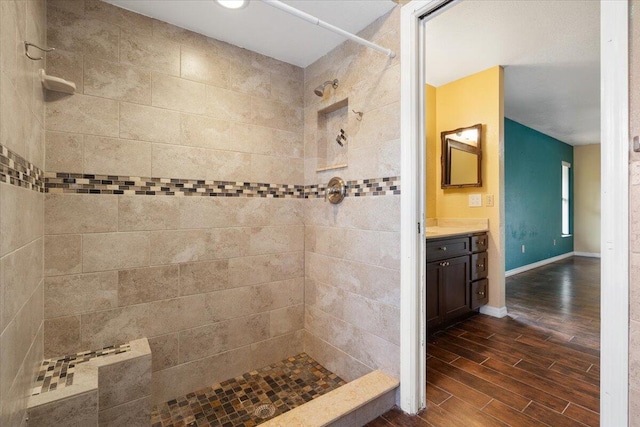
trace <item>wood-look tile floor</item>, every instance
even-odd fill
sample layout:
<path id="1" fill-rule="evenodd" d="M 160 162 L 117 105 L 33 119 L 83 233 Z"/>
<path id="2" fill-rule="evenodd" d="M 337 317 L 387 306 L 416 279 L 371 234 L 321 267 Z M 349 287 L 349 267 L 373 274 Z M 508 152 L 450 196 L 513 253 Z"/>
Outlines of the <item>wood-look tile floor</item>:
<path id="1" fill-rule="evenodd" d="M 501 319 L 478 315 L 436 334 L 428 343 L 427 364 L 427 409 L 417 416 L 408 416 L 396 408 L 370 423 L 368 427 L 413 426 L 455 427 L 488 426 L 599 426 L 599 329 L 600 263 L 598 259 L 573 257 L 507 279 L 506 294 L 509 315 Z"/>

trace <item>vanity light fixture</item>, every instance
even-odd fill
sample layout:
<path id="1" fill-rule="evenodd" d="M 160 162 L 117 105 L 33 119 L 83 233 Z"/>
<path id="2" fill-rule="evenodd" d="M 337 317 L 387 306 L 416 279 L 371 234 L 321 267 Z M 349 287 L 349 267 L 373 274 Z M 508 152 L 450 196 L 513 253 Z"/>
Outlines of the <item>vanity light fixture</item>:
<path id="1" fill-rule="evenodd" d="M 246 0 L 216 0 L 220 5 L 226 8 L 231 9 L 239 9 L 243 8 L 248 5 L 248 1 Z"/>

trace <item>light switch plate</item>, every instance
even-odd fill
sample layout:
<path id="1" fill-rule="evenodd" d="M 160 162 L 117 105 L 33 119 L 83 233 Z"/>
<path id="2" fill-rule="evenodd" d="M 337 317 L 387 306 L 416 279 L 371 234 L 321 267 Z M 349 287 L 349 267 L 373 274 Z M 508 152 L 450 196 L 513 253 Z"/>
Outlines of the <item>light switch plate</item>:
<path id="1" fill-rule="evenodd" d="M 494 195 L 490 194 L 485 196 L 485 206 L 489 207 L 493 207 L 494 205 Z"/>
<path id="2" fill-rule="evenodd" d="M 480 194 L 470 194 L 469 197 L 469 207 L 481 207 L 482 205 L 482 198 Z"/>

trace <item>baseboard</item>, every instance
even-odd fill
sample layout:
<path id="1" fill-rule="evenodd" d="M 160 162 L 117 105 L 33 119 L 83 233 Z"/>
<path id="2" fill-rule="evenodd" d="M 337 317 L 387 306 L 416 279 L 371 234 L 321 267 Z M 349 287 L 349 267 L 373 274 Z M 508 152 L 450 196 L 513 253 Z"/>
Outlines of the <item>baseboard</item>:
<path id="1" fill-rule="evenodd" d="M 558 256 L 550 258 L 533 263 L 523 266 L 512 269 L 505 272 L 505 277 L 507 277 L 527 271 L 549 264 L 555 262 L 574 256 L 575 252 L 567 252 L 569 253 L 562 254 Z"/>
<path id="2" fill-rule="evenodd" d="M 597 258 L 601 258 L 601 254 L 599 253 L 578 252 L 577 252 L 578 251 L 574 252 L 575 257 L 576 256 L 586 257 Z"/>
<path id="3" fill-rule="evenodd" d="M 506 316 L 507 314 L 507 310 L 506 306 L 500 307 L 494 307 L 486 305 L 480 307 L 480 313 L 488 315 L 494 317 L 498 318 L 502 318 Z"/>

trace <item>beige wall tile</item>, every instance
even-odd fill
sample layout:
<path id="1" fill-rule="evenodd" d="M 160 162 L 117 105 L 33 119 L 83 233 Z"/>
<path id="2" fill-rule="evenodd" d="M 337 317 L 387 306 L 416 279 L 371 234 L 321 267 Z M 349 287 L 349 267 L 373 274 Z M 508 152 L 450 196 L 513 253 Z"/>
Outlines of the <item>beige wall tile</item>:
<path id="1" fill-rule="evenodd" d="M 303 107 L 303 88 L 304 84 L 301 79 L 291 79 L 280 75 L 272 75 L 271 84 L 271 98 L 284 103 L 289 103 L 298 107 Z"/>
<path id="2" fill-rule="evenodd" d="M 140 399 L 151 394 L 151 354 L 147 354 L 142 356 L 126 360 L 123 360 L 118 363 L 104 364 L 98 367 L 99 399 L 99 406 L 101 414 L 104 410 L 132 401 Z M 138 410 L 143 411 L 143 407 L 138 407 Z"/>
<path id="3" fill-rule="evenodd" d="M 179 206 L 180 217 L 179 228 L 183 229 L 198 228 L 209 228 L 230 227 L 238 225 L 235 214 L 233 210 L 234 204 L 229 204 L 225 197 L 185 197 L 180 199 Z"/>
<path id="4" fill-rule="evenodd" d="M 92 232 L 99 232 L 116 231 L 118 210 L 117 205 L 117 195 L 91 195 L 69 194 L 46 194 L 45 199 L 45 234 L 70 234 Z"/>
<path id="5" fill-rule="evenodd" d="M 356 326 L 361 329 L 378 336 L 394 344 L 399 345 L 400 337 L 400 311 L 398 307 L 383 304 L 350 292 L 344 292 L 344 320 Z"/>
<path id="6" fill-rule="evenodd" d="M 176 265 L 163 266 L 127 270 L 120 270 L 117 274 L 118 279 L 117 292 L 118 305 L 122 306 L 142 303 L 152 301 L 177 297 L 179 293 L 179 267 Z"/>
<path id="7" fill-rule="evenodd" d="M 168 40 L 136 34 L 129 31 L 122 31 L 122 35 L 120 41 L 120 63 L 127 64 L 147 68 L 161 72 L 177 76 L 180 74 L 180 45 Z"/>
<path id="8" fill-rule="evenodd" d="M 148 426 L 151 415 L 151 398 L 150 395 L 139 399 L 130 401 L 122 404 L 99 412 L 99 418 L 98 427 L 118 427 L 122 426 L 135 427 L 144 427 Z"/>
<path id="9" fill-rule="evenodd" d="M 46 54 L 46 68 L 47 74 L 65 79 L 66 80 L 74 82 L 76 85 L 76 92 L 83 93 L 84 84 L 83 83 L 83 55 L 81 51 L 77 51 L 73 52 L 57 49 Z"/>
<path id="10" fill-rule="evenodd" d="M 29 410 L 29 424 L 45 427 L 53 427 L 68 424 L 66 425 L 87 426 L 98 425 L 98 390 L 83 393 L 73 397 L 54 401 L 48 404 L 38 406 Z"/>
<path id="11" fill-rule="evenodd" d="M 88 95 L 92 95 L 116 100 L 149 105 L 151 104 L 151 72 L 147 70 L 91 57 L 86 57 L 84 61 L 84 93 Z"/>
<path id="12" fill-rule="evenodd" d="M 172 143 L 176 143 L 180 141 L 180 114 L 176 112 L 157 108 L 125 103 L 121 103 L 119 120 L 120 128 L 120 138 L 157 142 Z"/>
<path id="13" fill-rule="evenodd" d="M 297 159 L 258 155 L 251 155 L 251 176 L 250 178 L 252 182 L 266 182 L 287 184 L 294 183 L 302 183 L 303 179 L 303 159 Z"/>
<path id="14" fill-rule="evenodd" d="M 160 230 L 178 228 L 179 220 L 178 198 L 174 197 L 150 196 L 151 197 L 131 196 L 119 196 L 118 207 L 118 231 L 127 231 Z"/>
<path id="15" fill-rule="evenodd" d="M 99 0 L 84 0 L 85 6 L 84 11 L 86 17 L 103 21 L 115 25 L 117 25 L 126 30 L 148 35 L 152 35 L 152 19 L 148 17 L 135 13 Z"/>
<path id="16" fill-rule="evenodd" d="M 118 46 L 120 38 L 120 30 L 117 26 L 95 19 L 89 19 L 85 17 L 69 13 L 54 6 L 47 9 L 47 41 L 49 45 L 55 46 L 62 50 L 78 52 L 110 60 L 118 60 Z"/>
<path id="17" fill-rule="evenodd" d="M 258 96 L 269 97 L 271 94 L 271 77 L 270 73 L 254 67 L 250 67 L 231 60 L 230 67 L 230 88 L 233 90 L 246 93 L 251 95 Z"/>
<path id="18" fill-rule="evenodd" d="M 304 251 L 304 227 L 300 226 L 288 226 L 256 227 L 249 230 L 250 238 L 250 255 L 256 255 L 271 254 L 283 252 Z"/>
<path id="19" fill-rule="evenodd" d="M 149 308 L 149 304 L 142 304 L 117 308 L 109 310 L 83 314 L 81 317 L 81 339 L 82 347 L 86 349 L 98 349 L 110 345 L 125 343 L 133 339 L 145 337 L 148 328 Z"/>
<path id="20" fill-rule="evenodd" d="M 158 20 L 153 20 L 153 33 L 156 38 L 161 41 L 170 40 L 170 41 L 191 47 L 203 48 L 208 52 L 219 54 L 223 53 L 220 49 L 221 45 L 226 45 L 226 43 L 219 41 L 180 27 Z M 228 44 L 233 48 L 239 49 L 234 46 Z"/>
<path id="21" fill-rule="evenodd" d="M 2 98 L 0 98 L 0 117 L 2 125 L 0 128 L 0 144 L 24 156 L 26 152 L 25 140 L 27 139 L 30 132 L 29 125 L 29 121 L 23 118 L 31 117 L 27 106 L 20 97 L 18 92 L 7 76 L 0 74 L 0 90 L 2 93 Z"/>
<path id="22" fill-rule="evenodd" d="M 151 249 L 151 265 L 189 262 L 236 257 L 246 252 L 248 238 L 244 230 L 235 228 L 226 229 L 169 231 L 158 231 L 150 233 Z"/>
<path id="23" fill-rule="evenodd" d="M 229 278 L 231 286 L 235 287 L 290 279 L 303 276 L 304 272 L 304 261 L 303 252 L 292 252 L 290 253 L 234 258 L 229 260 Z"/>
<path id="24" fill-rule="evenodd" d="M 34 191 L 3 183 L 0 183 L 0 187 L 2 187 L 2 201 L 0 204 L 0 233 L 3 237 L 0 240 L 0 256 L 8 253 L 21 247 L 42 235 L 43 231 L 43 207 L 44 199 L 43 195 Z"/>
<path id="25" fill-rule="evenodd" d="M 304 305 L 300 304 L 295 306 L 288 307 L 276 310 L 270 312 L 270 336 L 273 337 L 291 333 L 304 328 Z"/>
<path id="26" fill-rule="evenodd" d="M 62 318 L 48 319 L 44 321 L 44 357 L 50 358 L 51 357 L 69 355 L 85 350 L 82 345 L 81 341 L 80 324 L 80 316 L 71 316 Z"/>
<path id="27" fill-rule="evenodd" d="M 180 332 L 180 352 L 179 361 L 183 363 L 210 356 L 237 348 L 266 339 L 269 335 L 269 317 L 267 313 L 228 320 Z M 210 345 L 204 346 L 199 344 L 206 341 Z"/>
<path id="28" fill-rule="evenodd" d="M 245 123 L 251 122 L 251 97 L 247 94 L 206 85 L 206 115 L 219 119 Z"/>
<path id="29" fill-rule="evenodd" d="M 250 348 L 251 358 L 251 367 L 264 367 L 300 353 L 303 351 L 302 330 L 288 334 L 251 344 Z"/>
<path id="30" fill-rule="evenodd" d="M 152 357 L 152 371 L 155 372 L 175 366 L 178 364 L 178 345 L 179 341 L 177 333 L 162 335 L 148 339 Z"/>
<path id="31" fill-rule="evenodd" d="M 152 105 L 157 107 L 197 114 L 205 114 L 206 108 L 205 85 L 203 84 L 159 73 L 153 73 L 152 79 L 153 83 L 152 98 Z"/>
<path id="32" fill-rule="evenodd" d="M 0 321 L 0 329 L 4 329 L 9 322 L 15 317 L 20 309 L 29 299 L 40 284 L 42 280 L 43 256 L 43 239 L 39 238 L 4 257 L 0 259 L 2 278 L 0 282 L 2 286 L 0 290 L 3 295 L 3 317 Z"/>
<path id="33" fill-rule="evenodd" d="M 372 371 L 372 369 L 348 354 L 305 330 L 303 335 L 304 351 L 321 364 L 331 371 L 335 373 L 348 382 L 360 377 Z"/>
<path id="34" fill-rule="evenodd" d="M 83 173 L 83 135 L 79 134 L 75 134 L 54 132 L 46 132 L 46 146 L 45 169 L 52 172 L 58 172 Z"/>
<path id="35" fill-rule="evenodd" d="M 75 235 L 50 235 L 44 237 L 44 272 L 45 276 L 55 276 L 72 274 L 76 274 L 82 272 L 82 247 L 81 249 L 82 239 L 80 234 Z"/>
<path id="36" fill-rule="evenodd" d="M 209 117 L 184 114 L 181 115 L 181 142 L 183 145 L 221 150 L 242 151 L 232 144 L 229 138 L 230 132 L 230 125 L 228 121 L 214 119 Z"/>
<path id="37" fill-rule="evenodd" d="M 240 287 L 242 288 L 228 289 L 221 290 L 204 295 L 205 299 L 206 309 L 212 322 L 218 322 L 249 315 L 254 314 L 252 297 L 253 298 L 254 294 L 252 287 Z"/>
<path id="38" fill-rule="evenodd" d="M 118 301 L 118 272 L 108 272 L 65 276 L 51 277 L 45 279 L 45 301 L 44 308 L 45 318 L 65 317 L 117 307 Z"/>
<path id="39" fill-rule="evenodd" d="M 304 225 L 303 218 L 304 210 L 303 212 L 303 207 L 307 200 L 295 199 L 281 199 L 275 200 L 269 203 L 270 219 L 269 225 Z M 255 223 L 252 225 L 261 225 Z"/>
<path id="40" fill-rule="evenodd" d="M 251 307 L 254 312 L 259 312 L 275 310 L 280 308 L 302 304 L 303 300 L 304 287 L 303 284 L 303 277 L 297 278 L 256 285 L 251 287 L 252 291 Z"/>
<path id="41" fill-rule="evenodd" d="M 223 260 L 205 261 L 203 262 L 180 264 L 180 295 L 188 295 L 205 293 L 225 289 L 229 287 L 228 280 L 228 265 L 229 263 L 227 259 Z"/>
<path id="42" fill-rule="evenodd" d="M 149 304 L 149 312 L 150 314 L 148 332 L 148 336 L 153 337 L 192 328 L 198 327 L 212 322 L 210 313 L 207 309 L 205 298 L 201 295 L 193 295 L 165 300 L 154 301 Z"/>
<path id="43" fill-rule="evenodd" d="M 243 347 L 231 351 L 183 364 L 153 374 L 152 399 L 153 403 L 160 403 L 224 380 L 242 374 L 252 368 L 248 347 Z"/>
<path id="44" fill-rule="evenodd" d="M 191 80 L 223 88 L 229 88 L 229 81 L 231 72 L 230 69 L 229 59 L 223 55 L 211 54 L 204 49 L 199 49 L 182 45 L 181 50 L 181 77 L 185 79 Z"/>
<path id="45" fill-rule="evenodd" d="M 229 141 L 232 150 L 257 154 L 261 154 L 279 157 L 301 158 L 303 153 L 301 153 L 302 135 L 297 133 L 279 130 L 261 126 L 256 126 L 238 123 L 231 123 Z"/>
<path id="46" fill-rule="evenodd" d="M 151 144 L 147 142 L 124 140 L 91 136 L 86 136 L 84 142 L 84 170 L 88 173 L 111 175 L 140 176 L 150 176 L 151 172 Z"/>
<path id="47" fill-rule="evenodd" d="M 129 232 L 125 233 L 110 233 L 88 234 L 83 235 L 83 240 L 82 244 L 83 252 L 83 271 L 89 272 L 140 267 L 149 265 L 149 237 L 147 233 L 141 232 Z"/>
<path id="48" fill-rule="evenodd" d="M 192 179 L 243 181 L 249 180 L 250 172 L 248 167 L 250 160 L 250 155 L 241 153 L 209 150 L 200 148 L 184 147 L 179 146 L 154 144 L 152 151 L 152 172 L 154 176 L 187 178 Z M 179 163 L 176 159 L 180 159 Z"/>
<path id="49" fill-rule="evenodd" d="M 119 128 L 118 119 L 118 101 L 84 95 L 76 93 L 72 96 L 64 95 L 60 96 L 48 94 L 46 108 L 46 125 L 48 130 L 117 137 Z"/>
<path id="50" fill-rule="evenodd" d="M 298 133 L 302 133 L 303 129 L 302 122 L 302 108 L 297 108 L 288 104 L 262 98 L 255 96 L 251 96 L 251 115 L 252 123 L 258 125 Z"/>

